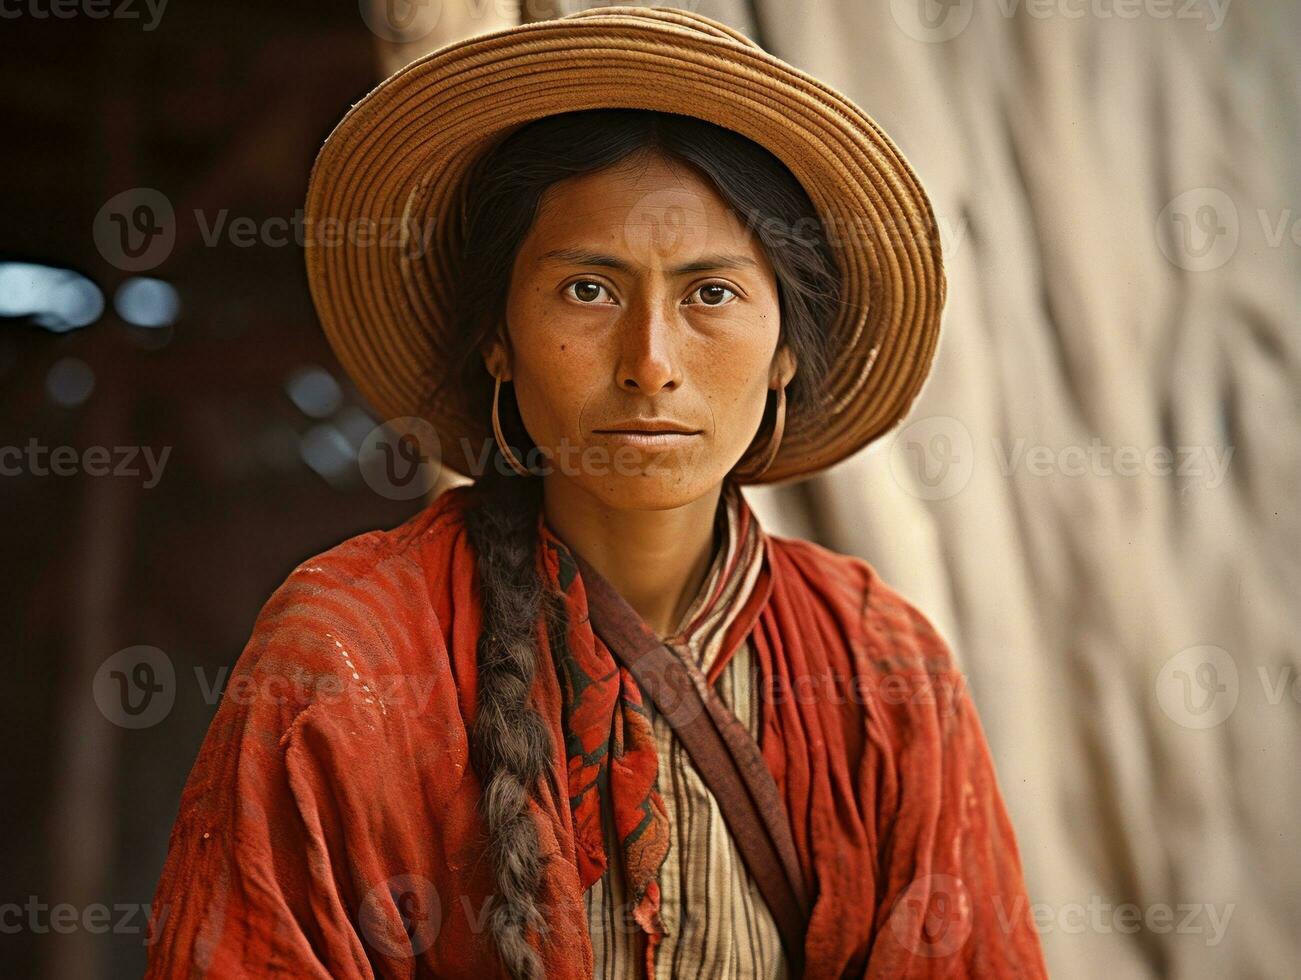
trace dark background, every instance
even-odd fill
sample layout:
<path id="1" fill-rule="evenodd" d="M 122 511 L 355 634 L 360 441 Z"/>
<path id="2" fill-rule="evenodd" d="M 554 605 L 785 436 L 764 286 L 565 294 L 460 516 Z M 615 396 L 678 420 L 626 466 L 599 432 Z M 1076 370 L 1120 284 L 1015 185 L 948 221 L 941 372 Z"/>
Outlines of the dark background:
<path id="1" fill-rule="evenodd" d="M 222 219 L 289 220 L 301 206 L 314 153 L 343 112 L 376 83 L 374 41 L 353 4 L 298 1 L 171 2 L 152 31 L 142 4 L 135 19 L 33 16 L 25 0 L 20 15 L 0 19 L 3 50 L 0 259 L 69 268 L 91 280 L 104 295 L 104 313 L 81 329 L 49 329 L 22 315 L 0 319 L 0 446 L 135 446 L 170 452 L 155 487 L 138 456 L 139 475 L 6 475 L 0 482 L 5 558 L 4 602 L 17 639 L 0 693 L 6 760 L 0 771 L 2 902 L 108 906 L 109 925 L 52 929 L 48 910 L 3 922 L 0 974 L 12 977 L 139 976 L 145 964 L 145 921 L 182 785 L 211 715 L 224 669 L 238 656 L 261 605 L 296 563 L 356 532 L 398 524 L 421 504 L 384 499 L 347 471 L 322 467 L 310 451 L 326 433 L 364 434 L 369 424 L 314 321 L 299 245 L 206 243 L 202 231 Z M 162 264 L 141 274 L 174 286 L 181 308 L 172 326 L 134 327 L 114 311 L 113 296 L 135 274 L 115 268 L 96 248 L 93 223 L 105 201 L 131 188 L 155 188 L 175 210 L 176 243 Z M 113 652 L 139 643 L 163 649 L 177 670 L 175 704 L 163 722 L 134 731 L 108 722 L 88 693 L 96 668 Z M 330 392 L 322 370 L 334 377 L 341 397 L 319 399 L 312 416 L 296 405 L 287 386 L 304 372 Z"/>

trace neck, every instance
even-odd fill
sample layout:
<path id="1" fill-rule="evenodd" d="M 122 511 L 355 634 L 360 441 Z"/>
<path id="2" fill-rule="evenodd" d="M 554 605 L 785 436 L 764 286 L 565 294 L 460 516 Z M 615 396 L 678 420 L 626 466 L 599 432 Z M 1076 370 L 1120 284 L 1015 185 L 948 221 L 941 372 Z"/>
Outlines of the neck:
<path id="1" fill-rule="evenodd" d="M 679 507 L 662 510 L 627 510 L 610 508 L 578 485 L 544 476 L 542 505 L 547 523 L 560 539 L 587 560 L 619 593 L 659 637 L 668 636 L 676 629 L 707 576 L 715 548 L 715 520 L 722 484 L 701 497 Z"/>

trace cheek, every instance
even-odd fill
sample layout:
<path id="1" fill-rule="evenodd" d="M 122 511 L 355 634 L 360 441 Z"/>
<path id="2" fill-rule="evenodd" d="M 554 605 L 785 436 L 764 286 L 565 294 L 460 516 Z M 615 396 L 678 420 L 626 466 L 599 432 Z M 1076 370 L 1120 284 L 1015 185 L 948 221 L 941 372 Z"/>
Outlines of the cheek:
<path id="1" fill-rule="evenodd" d="M 767 391 L 767 381 L 775 344 L 755 343 L 751 334 L 743 341 L 739 340 L 719 345 L 717 349 L 703 348 L 697 360 L 696 373 L 701 389 L 706 392 L 716 414 L 735 423 L 749 421 L 752 415 L 757 418 L 762 412 Z"/>
<path id="2" fill-rule="evenodd" d="M 590 398 L 600 372 L 580 343 L 576 344 L 570 339 L 552 337 L 522 338 L 515 348 L 516 394 L 526 426 L 536 442 L 552 444 L 562 435 L 573 435 L 581 429 L 580 418 L 583 407 Z"/>
<path id="3" fill-rule="evenodd" d="M 535 441 L 544 442 L 553 428 L 552 418 L 558 409 L 564 383 L 561 361 L 566 352 L 560 349 L 562 341 L 550 337 L 538 326 L 546 322 L 542 299 L 536 287 L 526 282 L 513 286 L 507 306 L 507 320 L 510 325 L 511 361 L 514 393 L 526 428 Z"/>

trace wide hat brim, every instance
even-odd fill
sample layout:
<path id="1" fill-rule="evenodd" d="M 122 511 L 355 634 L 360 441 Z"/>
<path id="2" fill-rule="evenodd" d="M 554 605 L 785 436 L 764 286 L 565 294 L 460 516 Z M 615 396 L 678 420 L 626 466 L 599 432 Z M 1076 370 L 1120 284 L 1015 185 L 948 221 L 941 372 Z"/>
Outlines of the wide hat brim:
<path id="1" fill-rule="evenodd" d="M 450 301 L 461 254 L 459 209 L 466 177 L 480 154 L 515 127 L 550 114 L 597 108 L 640 108 L 694 116 L 741 134 L 768 149 L 799 179 L 821 218 L 843 277 L 839 311 L 828 327 L 832 357 L 818 410 L 788 416 L 777 456 L 762 475 L 738 482 L 766 484 L 802 477 L 844 459 L 899 423 L 922 386 L 933 359 L 946 287 L 935 217 L 926 194 L 902 154 L 866 113 L 838 92 L 766 52 L 738 32 L 699 14 L 667 8 L 602 7 L 477 36 L 436 50 L 396 72 L 350 109 L 325 142 L 311 172 L 305 211 L 305 256 L 311 293 L 329 343 L 358 388 L 385 420 L 418 418 L 433 424 L 443 465 L 469 476 L 492 434 L 490 417 L 477 417 L 454 397 L 431 401 L 433 370 L 452 348 Z"/>

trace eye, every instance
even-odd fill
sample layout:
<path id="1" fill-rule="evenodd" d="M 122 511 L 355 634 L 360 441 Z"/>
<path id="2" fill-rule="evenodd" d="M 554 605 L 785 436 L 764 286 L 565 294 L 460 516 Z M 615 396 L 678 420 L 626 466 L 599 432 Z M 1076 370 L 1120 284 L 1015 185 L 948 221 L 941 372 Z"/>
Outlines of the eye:
<path id="1" fill-rule="evenodd" d="M 687 304 L 692 305 L 719 306 L 726 305 L 727 298 L 721 294 L 737 295 L 735 291 L 720 283 L 706 283 L 697 289 L 693 295 L 701 294 L 703 302 Z"/>
<path id="2" fill-rule="evenodd" d="M 568 284 L 565 288 L 565 293 L 585 305 L 596 305 L 596 301 L 602 291 L 609 292 L 603 284 L 595 280 L 581 279 Z"/>

